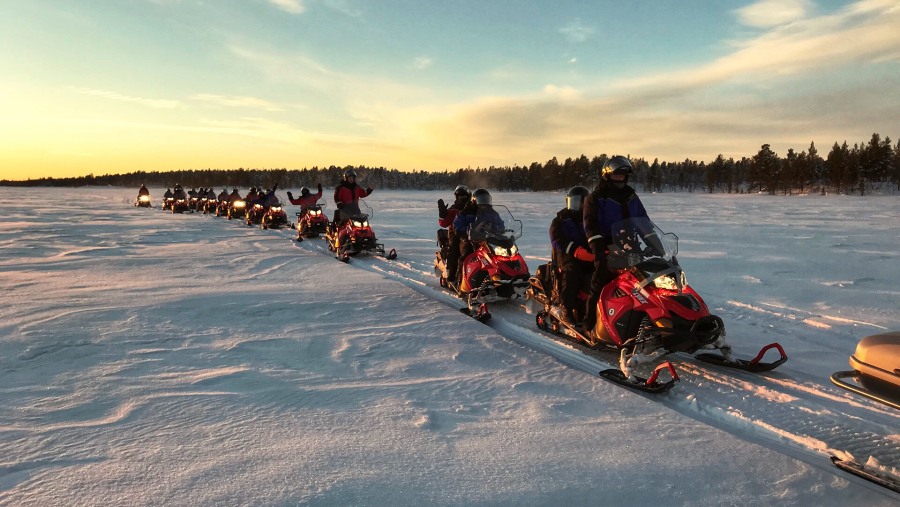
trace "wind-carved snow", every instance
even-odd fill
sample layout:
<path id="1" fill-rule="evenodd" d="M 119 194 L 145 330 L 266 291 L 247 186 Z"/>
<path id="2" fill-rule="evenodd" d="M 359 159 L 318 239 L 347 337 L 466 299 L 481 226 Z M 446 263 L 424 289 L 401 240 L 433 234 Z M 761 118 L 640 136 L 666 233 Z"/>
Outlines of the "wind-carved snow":
<path id="1" fill-rule="evenodd" d="M 752 356 L 765 344 L 779 340 L 791 359 L 772 373 L 757 375 L 720 369 L 682 355 L 672 357 L 682 380 L 670 393 L 650 398 L 605 382 L 595 375 L 617 358 L 541 332 L 520 303 L 494 305 L 487 327 L 457 312 L 463 301 L 439 288 L 433 270 L 437 199 L 451 193 L 376 191 L 367 201 L 376 210 L 371 224 L 387 248 L 398 248 L 398 260 L 354 259 L 348 265 L 335 261 L 319 239 L 293 242 L 294 230 L 265 231 L 211 216 L 179 215 L 130 207 L 131 189 L 19 189 L 0 229 L 0 363 L 0 505 L 104 504 L 529 505 L 722 505 L 895 505 L 899 497 L 830 466 L 828 455 L 846 457 L 893 475 L 900 466 L 900 416 L 897 411 L 832 387 L 827 375 L 843 368 L 860 337 L 900 327 L 895 304 L 900 273 L 895 269 L 898 205 L 895 198 L 651 195 L 643 198 L 653 220 L 681 238 L 679 257 L 692 284 L 725 322 L 729 340 L 740 357 Z M 494 193 L 494 203 L 506 204 L 526 228 L 519 246 L 532 271 L 549 257 L 547 226 L 565 199 L 561 193 Z"/>

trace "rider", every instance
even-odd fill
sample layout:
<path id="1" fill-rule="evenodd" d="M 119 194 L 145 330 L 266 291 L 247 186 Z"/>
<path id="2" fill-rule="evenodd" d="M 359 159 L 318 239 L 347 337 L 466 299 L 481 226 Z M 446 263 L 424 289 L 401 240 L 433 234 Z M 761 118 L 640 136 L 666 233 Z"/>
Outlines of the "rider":
<path id="1" fill-rule="evenodd" d="M 223 189 L 218 195 L 216 200 L 220 203 L 228 201 L 229 197 L 229 195 L 226 188 L 223 187 Z"/>
<path id="2" fill-rule="evenodd" d="M 335 212 L 333 223 L 335 226 L 347 219 L 354 214 L 359 212 L 358 199 L 369 196 L 374 190 L 374 186 L 370 186 L 364 189 L 356 184 L 356 171 L 349 169 L 344 172 L 342 181 L 335 187 L 334 194 L 334 198 L 337 208 Z"/>
<path id="3" fill-rule="evenodd" d="M 454 191 L 455 202 L 448 208 L 442 199 L 438 200 L 439 218 L 438 222 L 440 227 L 447 228 L 447 236 L 444 278 L 448 280 L 453 276 L 452 282 L 458 284 L 458 280 L 456 276 L 458 269 L 458 263 L 460 256 L 460 247 L 461 235 L 458 234 L 453 224 L 459 212 L 464 208 L 471 198 L 471 191 L 464 185 L 458 185 Z"/>
<path id="4" fill-rule="evenodd" d="M 231 205 L 237 200 L 241 200 L 242 198 L 237 188 L 233 188 L 231 194 L 229 194 L 227 198 L 229 205 Z"/>
<path id="5" fill-rule="evenodd" d="M 138 193 L 138 197 L 146 195 L 149 196 L 150 194 L 149 190 L 147 188 L 143 183 L 139 189 Z"/>
<path id="6" fill-rule="evenodd" d="M 590 192 L 586 187 L 574 186 L 566 193 L 566 207 L 559 211 L 551 223 L 549 231 L 552 246 L 553 262 L 556 268 L 560 298 L 564 311 L 562 315 L 563 320 L 572 323 L 582 320 L 584 305 L 578 306 L 578 294 L 581 289 L 586 291 L 593 267 L 594 255 L 588 249 L 588 243 L 583 224 L 583 205 Z"/>
<path id="7" fill-rule="evenodd" d="M 588 243 L 594 256 L 594 271 L 591 281 L 590 297 L 587 302 L 584 330 L 592 330 L 596 322 L 596 308 L 602 288 L 616 276 L 607 268 L 607 244 L 611 241 L 612 225 L 627 218 L 647 217 L 647 213 L 641 201 L 633 188 L 628 185 L 628 178 L 634 169 L 630 160 L 624 156 L 618 155 L 609 159 L 600 171 L 600 181 L 586 201 L 584 207 L 583 221 Z"/>
<path id="8" fill-rule="evenodd" d="M 493 208 L 491 195 L 487 189 L 479 188 L 472 193 L 472 198 L 458 214 L 453 223 L 453 227 L 461 237 L 459 252 L 460 259 L 464 259 L 474 251 L 471 240 L 471 232 L 491 232 L 487 229 L 503 231 L 505 226 L 500 216 Z M 455 279 L 462 282 L 462 263 L 459 263 Z"/>
<path id="9" fill-rule="evenodd" d="M 323 194 L 322 184 L 317 184 L 317 194 L 312 194 L 307 187 L 302 187 L 300 190 L 300 198 L 295 199 L 290 191 L 286 192 L 289 200 L 292 205 L 299 205 L 301 208 L 300 215 L 301 217 L 306 214 L 308 208 L 316 204 Z"/>

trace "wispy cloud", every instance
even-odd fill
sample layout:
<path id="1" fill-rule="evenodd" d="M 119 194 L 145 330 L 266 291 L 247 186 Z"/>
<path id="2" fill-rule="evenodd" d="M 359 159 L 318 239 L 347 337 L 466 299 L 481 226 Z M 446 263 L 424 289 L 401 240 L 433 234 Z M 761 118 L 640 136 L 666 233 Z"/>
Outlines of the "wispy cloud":
<path id="1" fill-rule="evenodd" d="M 803 19 L 812 8 L 812 3 L 808 0 L 760 0 L 736 11 L 737 17 L 743 24 L 754 27 L 765 28 L 776 26 Z"/>
<path id="2" fill-rule="evenodd" d="M 180 101 L 163 99 L 154 99 L 137 97 L 125 95 L 115 92 L 106 90 L 79 88 L 73 88 L 77 92 L 86 95 L 95 96 L 117 101 L 124 102 L 134 103 L 145 106 L 158 109 L 172 109 L 185 107 Z"/>
<path id="3" fill-rule="evenodd" d="M 559 31 L 569 42 L 578 43 L 587 41 L 595 32 L 594 28 L 585 24 L 579 19 L 575 19 L 566 25 L 560 28 Z"/>
<path id="4" fill-rule="evenodd" d="M 303 0 L 267 0 L 269 4 L 273 5 L 277 8 L 289 13 L 294 14 L 302 14 L 306 9 Z"/>
<path id="5" fill-rule="evenodd" d="M 414 59 L 413 67 L 419 70 L 425 70 L 433 65 L 433 60 L 428 57 L 418 57 Z"/>
<path id="6" fill-rule="evenodd" d="M 214 105 L 227 107 L 259 109 L 266 111 L 273 112 L 285 111 L 285 108 L 266 100 L 260 98 L 247 96 L 232 96 L 212 94 L 195 94 L 189 97 L 192 100 L 198 101 Z"/>

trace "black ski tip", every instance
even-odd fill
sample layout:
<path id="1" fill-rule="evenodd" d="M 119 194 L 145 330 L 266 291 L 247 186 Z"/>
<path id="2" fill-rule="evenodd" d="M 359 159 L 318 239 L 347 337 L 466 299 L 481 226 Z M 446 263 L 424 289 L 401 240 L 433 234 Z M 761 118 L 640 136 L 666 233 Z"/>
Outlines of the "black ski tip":
<path id="1" fill-rule="evenodd" d="M 652 394 L 658 394 L 666 392 L 672 388 L 677 381 L 677 377 L 663 383 L 655 381 L 648 383 L 646 379 L 639 377 L 633 382 L 628 379 L 619 369 L 608 369 L 598 372 L 599 376 L 607 380 L 625 387 L 639 391 Z"/>
<path id="2" fill-rule="evenodd" d="M 397 254 L 396 249 L 392 249 L 385 255 L 386 259 L 393 260 L 397 258 Z"/>

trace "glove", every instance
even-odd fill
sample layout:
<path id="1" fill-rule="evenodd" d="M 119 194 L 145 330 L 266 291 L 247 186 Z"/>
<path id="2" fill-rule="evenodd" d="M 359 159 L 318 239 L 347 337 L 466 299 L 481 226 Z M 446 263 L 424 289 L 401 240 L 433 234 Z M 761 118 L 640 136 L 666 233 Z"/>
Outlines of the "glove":
<path id="1" fill-rule="evenodd" d="M 290 198 L 288 199 L 293 199 L 293 196 L 291 192 L 289 191 L 288 190 L 287 195 Z"/>
<path id="2" fill-rule="evenodd" d="M 593 262 L 595 258 L 594 253 L 590 252 L 583 247 L 577 247 L 573 255 L 577 259 L 581 261 L 588 262 Z"/>
<path id="3" fill-rule="evenodd" d="M 342 209 L 344 206 L 344 204 L 342 203 L 337 203 L 336 205 L 338 209 Z"/>
<path id="4" fill-rule="evenodd" d="M 318 183 L 317 186 L 317 190 L 320 194 L 323 190 L 321 183 Z"/>
<path id="5" fill-rule="evenodd" d="M 439 214 L 439 218 L 446 218 L 448 211 L 448 209 L 443 199 L 439 199 L 437 203 L 438 204 Z"/>

